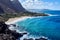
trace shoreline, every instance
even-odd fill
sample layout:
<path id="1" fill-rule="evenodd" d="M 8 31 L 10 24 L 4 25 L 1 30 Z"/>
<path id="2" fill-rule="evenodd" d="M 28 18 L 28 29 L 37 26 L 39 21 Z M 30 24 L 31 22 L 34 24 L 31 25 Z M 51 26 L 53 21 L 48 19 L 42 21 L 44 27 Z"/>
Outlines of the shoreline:
<path id="1" fill-rule="evenodd" d="M 4 23 L 8 24 L 13 24 L 19 21 L 22 21 L 28 19 L 26 18 L 31 18 L 31 16 L 24 16 L 20 17 L 11 18 L 7 21 Z"/>
<path id="2" fill-rule="evenodd" d="M 22 21 L 28 18 L 37 18 L 33 16 L 23 16 L 21 17 L 9 18 L 8 21 L 4 22 L 7 24 L 14 24 L 19 21 Z M 43 17 L 41 16 L 36 16 L 39 17 Z M 49 15 L 51 16 L 50 13 Z"/>

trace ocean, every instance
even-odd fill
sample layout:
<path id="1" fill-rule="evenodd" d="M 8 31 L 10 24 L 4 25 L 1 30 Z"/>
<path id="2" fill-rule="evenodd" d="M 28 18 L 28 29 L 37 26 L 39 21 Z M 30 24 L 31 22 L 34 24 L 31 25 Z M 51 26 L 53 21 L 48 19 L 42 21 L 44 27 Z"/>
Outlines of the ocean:
<path id="1" fill-rule="evenodd" d="M 27 36 L 34 37 L 38 37 L 43 36 L 47 37 L 51 40 L 60 40 L 60 11 L 43 11 L 45 13 L 50 14 L 53 16 L 41 16 L 39 17 L 29 18 L 23 21 L 19 21 L 15 23 L 19 26 L 18 30 L 21 31 L 26 31 L 30 34 Z M 42 12 L 38 10 L 37 10 L 32 10 L 36 12 Z M 52 15 L 56 15 L 58 16 L 54 16 Z"/>

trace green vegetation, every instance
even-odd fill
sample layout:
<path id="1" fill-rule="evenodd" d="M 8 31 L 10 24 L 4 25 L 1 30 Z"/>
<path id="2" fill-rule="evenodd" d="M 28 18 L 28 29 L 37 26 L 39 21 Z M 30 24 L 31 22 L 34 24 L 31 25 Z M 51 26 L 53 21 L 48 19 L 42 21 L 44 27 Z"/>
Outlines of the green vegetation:
<path id="1" fill-rule="evenodd" d="M 4 13 L 0 14 L 0 21 L 6 21 L 10 18 L 18 17 L 25 16 L 49 16 L 46 14 L 42 13 L 38 13 L 26 12 L 21 12 L 19 13 Z"/>

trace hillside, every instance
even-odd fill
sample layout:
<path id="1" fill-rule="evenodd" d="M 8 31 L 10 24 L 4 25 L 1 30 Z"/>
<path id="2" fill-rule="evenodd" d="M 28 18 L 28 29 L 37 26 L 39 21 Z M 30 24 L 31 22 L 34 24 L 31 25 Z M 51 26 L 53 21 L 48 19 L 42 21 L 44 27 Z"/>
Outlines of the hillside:
<path id="1" fill-rule="evenodd" d="M 4 11 L 5 12 L 9 12 L 7 13 L 13 12 L 11 13 L 15 12 L 19 12 L 17 13 L 21 12 L 25 12 L 26 10 L 22 7 L 21 3 L 17 0 L 12 0 L 14 1 L 8 0 L 0 0 L 0 9 L 1 7 Z"/>

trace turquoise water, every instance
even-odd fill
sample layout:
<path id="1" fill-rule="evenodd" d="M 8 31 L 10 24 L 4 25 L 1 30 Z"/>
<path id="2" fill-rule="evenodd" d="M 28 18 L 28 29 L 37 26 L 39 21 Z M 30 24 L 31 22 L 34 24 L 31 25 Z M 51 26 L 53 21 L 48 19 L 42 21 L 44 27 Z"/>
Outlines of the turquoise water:
<path id="1" fill-rule="evenodd" d="M 29 33 L 31 33 L 28 35 L 31 35 L 35 37 L 38 37 L 43 36 L 47 37 L 52 40 L 60 40 L 60 16 L 43 16 L 45 17 L 41 17 L 29 18 L 23 21 L 15 23 L 18 24 L 20 27 L 17 29 L 21 31 L 23 30 L 24 32 L 24 30 L 28 32 Z"/>

